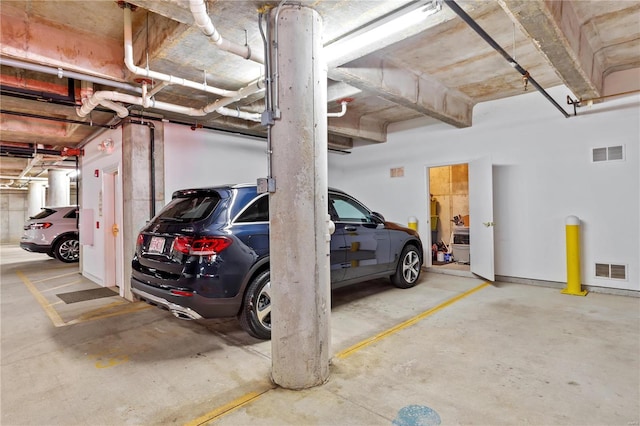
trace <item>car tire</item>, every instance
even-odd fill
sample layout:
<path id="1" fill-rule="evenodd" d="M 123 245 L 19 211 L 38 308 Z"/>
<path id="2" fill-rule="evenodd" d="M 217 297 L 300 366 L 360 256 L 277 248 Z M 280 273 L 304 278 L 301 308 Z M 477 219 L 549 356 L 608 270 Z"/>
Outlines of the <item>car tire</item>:
<path id="1" fill-rule="evenodd" d="M 77 236 L 62 236 L 56 244 L 53 251 L 55 258 L 65 263 L 71 263 L 79 261 L 79 241 Z"/>
<path id="2" fill-rule="evenodd" d="M 247 333 L 256 338 L 266 340 L 271 339 L 271 305 L 270 282 L 270 271 L 268 270 L 261 273 L 252 280 L 245 293 L 243 303 L 243 307 L 240 313 L 240 323 L 242 327 Z"/>
<path id="3" fill-rule="evenodd" d="M 421 270 L 422 261 L 420 253 L 416 247 L 412 245 L 408 245 L 403 248 L 397 266 L 395 274 L 391 276 L 391 280 L 392 284 L 399 288 L 411 288 L 417 283 Z"/>
<path id="4" fill-rule="evenodd" d="M 52 251 L 50 251 L 46 253 L 48 256 L 55 259 L 56 258 L 54 252 Z"/>

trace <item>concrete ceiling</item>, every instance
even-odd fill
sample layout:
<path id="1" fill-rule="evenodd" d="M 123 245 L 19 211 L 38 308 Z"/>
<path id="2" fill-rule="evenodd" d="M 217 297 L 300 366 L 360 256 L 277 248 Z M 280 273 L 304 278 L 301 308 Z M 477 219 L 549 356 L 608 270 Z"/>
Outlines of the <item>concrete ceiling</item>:
<path id="1" fill-rule="evenodd" d="M 409 24 L 407 9 L 415 8 L 416 1 L 317 0 L 297 2 L 317 10 L 323 19 L 325 47 L 339 53 L 329 61 L 328 111 L 340 111 L 339 99 L 353 98 L 344 117 L 329 118 L 329 141 L 332 148 L 349 149 L 360 144 L 385 142 L 387 125 L 423 116 L 459 128 L 472 126 L 474 104 L 536 91 L 503 56 L 485 41 L 445 3 L 439 11 L 414 24 Z M 0 167 L 1 178 L 46 175 L 46 168 L 65 163 L 63 157 L 39 155 L 28 150 L 54 151 L 79 146 L 104 127 L 117 125 L 121 120 L 111 109 L 100 106 L 83 118 L 75 110 L 90 93 L 104 90 L 139 96 L 140 77 L 131 73 L 124 64 L 124 10 L 117 1 L 14 1 L 1 2 L 1 89 L 0 142 L 3 148 Z M 604 79 L 611 73 L 640 67 L 640 0 L 591 0 L 569 1 L 531 0 L 461 1 L 456 3 L 544 89 L 566 84 L 573 99 L 592 99 L 604 95 Z M 263 65 L 220 50 L 197 28 L 187 0 L 131 0 L 134 62 L 138 66 L 227 90 L 237 90 L 260 78 Z M 264 50 L 258 23 L 258 10 L 275 2 L 231 0 L 205 1 L 214 26 L 225 39 L 240 45 L 248 44 L 253 52 Z M 199 118 L 119 101 L 133 117 L 143 115 L 193 125 L 263 136 L 266 132 L 260 123 L 212 113 Z M 156 101 L 198 109 L 217 100 L 221 96 L 173 84 L 155 94 Z M 403 24 L 372 45 L 350 53 L 339 46 L 350 37 L 401 14 Z M 90 82 L 52 75 L 20 65 L 7 66 L 7 60 L 35 64 L 111 81 Z M 261 113 L 265 106 L 260 92 L 228 105 L 230 109 Z M 555 100 L 568 112 L 573 112 L 564 99 Z"/>

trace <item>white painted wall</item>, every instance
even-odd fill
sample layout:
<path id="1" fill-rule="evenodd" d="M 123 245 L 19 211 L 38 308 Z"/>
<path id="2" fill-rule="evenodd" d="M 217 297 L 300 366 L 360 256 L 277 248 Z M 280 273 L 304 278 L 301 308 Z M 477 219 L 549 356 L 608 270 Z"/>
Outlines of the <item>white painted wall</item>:
<path id="1" fill-rule="evenodd" d="M 245 137 L 233 134 L 200 129 L 193 131 L 188 127 L 174 124 L 165 124 L 165 204 L 169 202 L 172 194 L 175 190 L 238 183 L 255 183 L 259 177 L 267 177 L 267 167 L 266 141 L 261 139 Z"/>
<path id="2" fill-rule="evenodd" d="M 80 189 L 81 193 L 80 202 L 81 209 L 80 222 L 81 241 L 85 241 L 91 237 L 81 233 L 92 232 L 93 245 L 82 244 L 81 269 L 83 275 L 100 285 L 104 285 L 105 271 L 105 234 L 111 232 L 110 226 L 104 223 L 103 203 L 104 175 L 105 171 L 116 171 L 120 172 L 122 160 L 122 128 L 105 131 L 83 147 L 85 152 L 81 162 L 81 182 Z M 114 143 L 113 151 L 109 153 L 98 149 L 99 143 L 108 138 L 112 139 Z M 122 194 L 121 180 L 115 193 Z M 92 217 L 86 214 L 82 215 L 83 211 L 92 210 Z M 94 176 L 95 169 L 99 171 L 99 177 Z M 96 228 L 96 222 L 100 222 L 100 228 Z"/>
<path id="3" fill-rule="evenodd" d="M 389 126 L 388 143 L 357 148 L 350 155 L 332 158 L 331 168 L 332 184 L 352 193 L 371 208 L 382 212 L 388 220 L 406 223 L 409 216 L 418 216 L 421 234 L 426 242 L 429 229 L 426 178 L 426 167 L 466 162 L 487 155 L 493 159 L 495 242 L 495 271 L 497 275 L 566 283 L 565 217 L 576 214 L 582 221 L 581 245 L 583 285 L 639 290 L 640 230 L 640 177 L 639 172 L 640 96 L 634 95 L 579 109 L 579 116 L 567 119 L 540 94 L 534 91 L 526 95 L 477 105 L 474 110 L 473 127 L 465 129 L 457 129 L 445 124 L 422 126 L 425 121 L 417 120 Z M 626 148 L 626 161 L 600 164 L 591 163 L 591 148 L 621 144 Z M 595 278 L 594 262 L 627 264 L 629 280 L 625 281 Z M 564 86 L 548 91 L 561 105 L 569 92 Z M 390 178 L 391 167 L 404 167 L 405 178 Z"/>

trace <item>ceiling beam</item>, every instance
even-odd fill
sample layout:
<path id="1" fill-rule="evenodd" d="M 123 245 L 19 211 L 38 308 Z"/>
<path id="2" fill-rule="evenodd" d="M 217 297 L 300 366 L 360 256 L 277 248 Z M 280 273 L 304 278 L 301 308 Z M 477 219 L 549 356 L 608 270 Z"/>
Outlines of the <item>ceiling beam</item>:
<path id="1" fill-rule="evenodd" d="M 601 96 L 603 85 L 604 65 L 598 58 L 589 42 L 590 38 L 585 32 L 587 28 L 581 24 L 571 2 L 565 1 L 558 2 L 542 0 L 499 0 L 500 5 L 511 18 L 534 43 L 540 52 L 556 70 L 559 76 L 567 87 L 580 99 L 592 98 Z"/>
<path id="2" fill-rule="evenodd" d="M 150 0 L 129 0 L 126 2 L 167 18 L 189 25 L 193 25 L 194 21 L 193 15 L 188 7 L 183 2 L 179 2 L 175 0 L 166 1 Z"/>
<path id="3" fill-rule="evenodd" d="M 419 75 L 402 67 L 397 66 L 388 60 L 374 55 L 370 55 L 329 71 L 329 77 L 343 82 L 362 90 L 444 122 L 459 128 L 471 126 L 473 103 L 467 96 L 455 90 L 448 88 L 438 81 L 424 74 Z"/>
<path id="4" fill-rule="evenodd" d="M 48 65 L 100 77 L 123 81 L 124 77 L 122 62 L 124 49 L 121 42 L 91 33 L 79 33 L 77 29 L 60 25 L 55 26 L 38 16 L 30 14 L 12 6 L 10 1 L 2 4 L 2 13 L 0 17 L 0 54 L 11 58 Z"/>

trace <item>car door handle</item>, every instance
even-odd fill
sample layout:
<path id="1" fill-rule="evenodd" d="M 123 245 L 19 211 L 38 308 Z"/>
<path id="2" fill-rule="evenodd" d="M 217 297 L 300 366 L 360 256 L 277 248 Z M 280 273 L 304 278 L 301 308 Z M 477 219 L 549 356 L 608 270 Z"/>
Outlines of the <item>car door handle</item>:
<path id="1" fill-rule="evenodd" d="M 351 232 L 356 231 L 357 228 L 354 226 L 346 226 L 345 225 L 344 230 L 347 231 Z"/>

